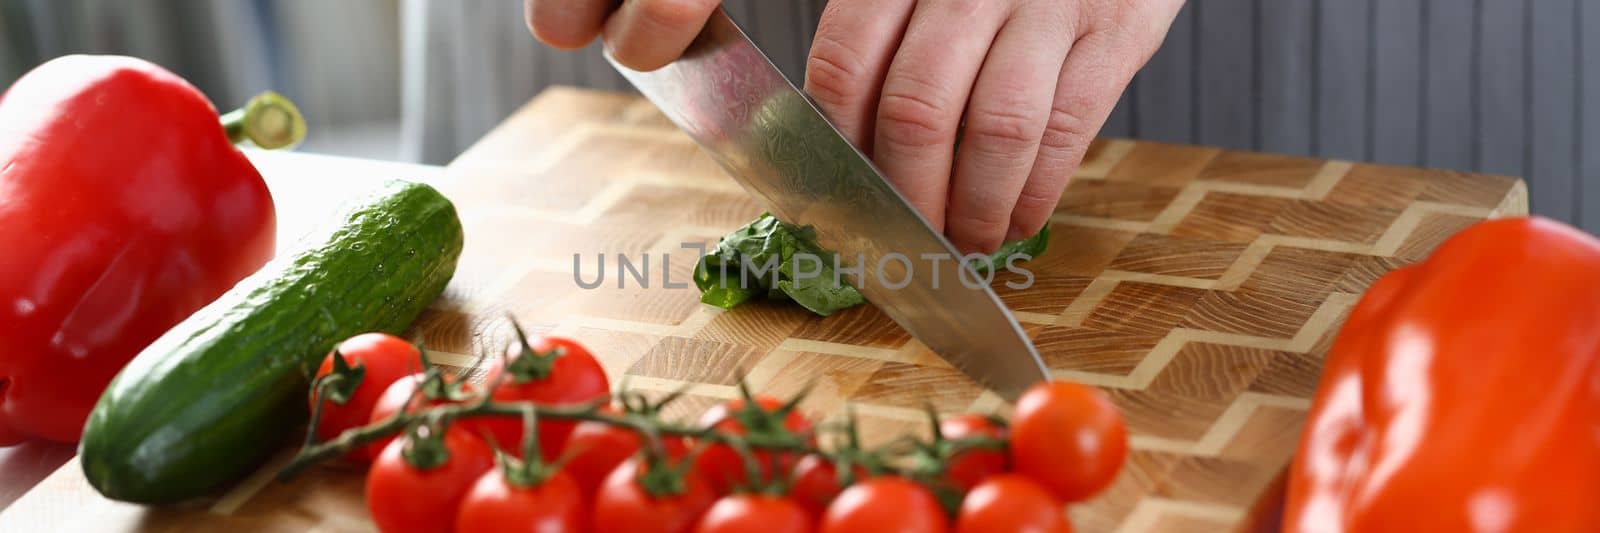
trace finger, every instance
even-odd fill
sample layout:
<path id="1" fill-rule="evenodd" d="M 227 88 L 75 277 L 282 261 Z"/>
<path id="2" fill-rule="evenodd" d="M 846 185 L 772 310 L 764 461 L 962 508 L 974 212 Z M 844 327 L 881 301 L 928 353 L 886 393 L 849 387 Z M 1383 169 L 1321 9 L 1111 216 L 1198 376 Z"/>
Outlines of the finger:
<path id="1" fill-rule="evenodd" d="M 1011 213 L 1007 238 L 1014 239 L 1034 234 L 1046 224 L 1071 176 L 1081 161 L 1090 143 L 1103 125 L 1135 71 L 1142 62 L 1138 49 L 1124 45 L 1109 32 L 1098 32 L 1082 37 L 1072 48 L 1057 80 L 1055 97 L 1032 169 Z"/>
<path id="2" fill-rule="evenodd" d="M 956 136 L 960 118 L 985 55 L 1007 13 L 985 7 L 988 3 L 960 0 L 923 0 L 915 7 L 905 35 L 885 77 L 877 107 L 873 146 L 873 158 L 890 182 L 934 227 L 942 232 Z"/>
<path id="3" fill-rule="evenodd" d="M 1073 45 L 1056 84 L 1056 94 L 1034 166 L 1012 212 L 1007 240 L 1020 239 L 1037 233 L 1047 223 L 1072 175 L 1128 83 L 1160 45 L 1170 25 L 1183 5 L 1183 0 L 1158 0 L 1141 5 L 1145 8 L 1132 12 L 1132 16 L 1089 32 Z"/>
<path id="4" fill-rule="evenodd" d="M 628 0 L 606 20 L 603 31 L 606 48 L 617 62 L 634 70 L 647 71 L 658 69 L 678 58 L 697 35 L 719 3 L 718 0 Z"/>
<path id="5" fill-rule="evenodd" d="M 1011 214 L 1036 158 L 1052 104 L 1056 82 L 1071 45 L 1071 37 L 1061 31 L 1069 26 L 1066 10 L 1053 3 L 1041 3 L 1039 9 L 1022 9 L 1003 26 L 984 62 L 966 110 L 964 127 L 949 192 L 946 234 L 961 253 L 991 253 L 1002 244 L 1011 223 Z"/>
<path id="6" fill-rule="evenodd" d="M 528 27 L 535 38 L 553 47 L 564 49 L 576 49 L 585 46 L 600 33 L 610 6 L 609 0 L 525 0 L 525 11 Z"/>
<path id="7" fill-rule="evenodd" d="M 807 61 L 804 88 L 823 112 L 851 143 L 866 153 L 872 153 L 873 120 L 882 82 L 916 4 L 916 0 L 866 0 L 851 2 L 839 1 L 827 3 L 821 17 Z"/>

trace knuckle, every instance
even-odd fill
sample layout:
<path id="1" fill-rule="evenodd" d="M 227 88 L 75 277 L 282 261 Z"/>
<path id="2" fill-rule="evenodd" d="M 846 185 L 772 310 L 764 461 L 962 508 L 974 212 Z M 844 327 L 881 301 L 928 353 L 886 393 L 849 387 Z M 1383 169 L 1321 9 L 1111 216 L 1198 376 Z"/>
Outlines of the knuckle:
<path id="1" fill-rule="evenodd" d="M 899 145 L 920 147 L 938 144 L 949 138 L 937 117 L 939 112 L 930 102 L 918 96 L 902 94 L 885 94 L 879 105 L 879 118 L 877 128 L 884 140 Z"/>
<path id="2" fill-rule="evenodd" d="M 972 109 L 967 116 L 966 131 L 976 149 L 1014 156 L 1018 153 L 1026 152 L 1038 144 L 1042 134 L 1043 125 L 1035 118 L 1020 111 L 1024 107 L 1001 104 L 993 107 L 982 107 Z"/>
<path id="3" fill-rule="evenodd" d="M 990 249 L 999 244 L 1010 224 L 1009 214 L 987 210 L 953 214 L 948 224 L 949 232 L 957 240 L 979 245 L 978 248 Z"/>
<path id="4" fill-rule="evenodd" d="M 984 230 L 1003 230 L 1009 222 L 1008 217 L 1000 211 L 999 206 L 986 205 L 979 208 L 969 209 L 954 217 L 957 224 L 965 227 Z"/>
<path id="5" fill-rule="evenodd" d="M 863 79 L 865 68 L 859 56 L 836 38 L 819 33 L 807 59 L 805 75 L 805 85 L 808 93 L 818 100 L 828 104 L 842 104 L 857 93 L 853 86 L 854 81 Z"/>
<path id="6" fill-rule="evenodd" d="M 1082 157 L 1082 152 L 1074 152 L 1069 149 L 1049 149 L 1041 148 L 1033 167 L 1030 172 L 1024 194 L 1038 197 L 1040 201 L 1046 201 L 1053 205 L 1064 192 Z"/>
<path id="7" fill-rule="evenodd" d="M 825 2 L 819 17 L 817 32 L 821 33 L 837 25 L 841 18 L 854 16 L 851 12 L 851 8 L 857 7 L 853 5 L 847 6 L 847 2 Z"/>
<path id="8" fill-rule="evenodd" d="M 1076 3 L 1073 13 L 1075 25 L 1089 31 L 1107 27 L 1124 19 L 1132 6 L 1146 0 L 1090 0 Z"/>
<path id="9" fill-rule="evenodd" d="M 1163 10 L 1150 3 L 1134 0 L 1119 0 L 1115 10 L 1095 29 L 1099 32 L 1108 35 L 1110 39 L 1116 42 L 1119 49 L 1128 51 L 1124 58 L 1125 67 L 1131 73 L 1144 66 L 1156 52 L 1164 40 L 1172 18 L 1158 13 Z"/>
<path id="10" fill-rule="evenodd" d="M 1045 131 L 1041 139 L 1041 146 L 1060 151 L 1073 152 L 1083 151 L 1093 138 L 1097 129 L 1094 121 L 1075 109 L 1086 109 L 1088 105 L 1074 105 L 1070 102 L 1065 103 L 1057 102 L 1052 108 L 1047 121 Z"/>
<path id="11" fill-rule="evenodd" d="M 1093 8 L 1081 2 L 1054 2 L 1046 0 L 1046 9 L 1035 10 L 1032 20 L 1036 23 L 1051 28 L 1069 42 L 1075 40 L 1083 26 L 1084 12 Z"/>
<path id="12" fill-rule="evenodd" d="M 1026 187 L 1018 197 L 1015 211 L 1020 214 L 1026 212 L 1051 212 L 1059 201 L 1060 195 L 1058 191 L 1048 191 L 1041 187 Z"/>
<path id="13" fill-rule="evenodd" d="M 854 79 L 842 65 L 823 56 L 814 53 L 807 60 L 805 79 L 805 88 L 807 93 L 819 102 L 830 105 L 842 105 L 849 100 L 854 92 L 850 85 L 850 80 Z"/>
<path id="14" fill-rule="evenodd" d="M 884 139 L 890 142 L 910 146 L 929 146 L 937 144 L 954 144 L 954 124 L 944 118 L 950 114 L 948 105 L 937 98 L 928 96 L 936 93 L 909 88 L 891 89 L 894 84 L 886 84 L 878 109 L 878 127 Z"/>
<path id="15" fill-rule="evenodd" d="M 984 0 L 943 0 L 940 4 L 942 7 L 954 13 L 965 16 L 971 16 L 990 6 L 991 2 Z"/>
<path id="16" fill-rule="evenodd" d="M 1042 187 L 1032 183 L 1022 191 L 1012 212 L 1010 225 L 1018 228 L 1028 235 L 1036 234 L 1042 227 L 1048 223 L 1050 217 L 1059 203 L 1065 183 L 1061 181 L 1060 186 L 1047 185 Z"/>
<path id="17" fill-rule="evenodd" d="M 1000 231 L 1005 229 L 1009 222 L 1009 214 L 1014 206 L 994 188 L 974 187 L 963 191 L 961 196 L 956 199 L 952 213 L 953 227 L 961 227 L 983 231 Z"/>

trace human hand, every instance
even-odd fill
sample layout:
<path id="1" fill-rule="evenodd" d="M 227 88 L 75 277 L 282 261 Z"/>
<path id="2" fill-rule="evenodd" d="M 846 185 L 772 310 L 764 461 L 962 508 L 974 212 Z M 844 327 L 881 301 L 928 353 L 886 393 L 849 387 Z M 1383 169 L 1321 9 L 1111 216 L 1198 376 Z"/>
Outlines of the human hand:
<path id="1" fill-rule="evenodd" d="M 807 61 L 805 90 L 853 143 L 870 155 L 898 191 L 963 252 L 992 252 L 1003 242 L 1033 235 L 1047 223 L 1069 179 L 1133 75 L 1158 48 L 1183 0 L 830 0 L 824 11 Z"/>
<path id="2" fill-rule="evenodd" d="M 850 141 L 870 155 L 900 192 L 963 252 L 993 252 L 1002 242 L 1032 235 L 1044 227 L 1071 175 L 1129 81 L 1160 44 L 1184 0 L 831 0 L 824 11 L 807 61 L 805 89 Z M 617 0 L 525 0 L 528 25 L 538 39 L 557 48 L 579 48 L 602 33 L 609 53 L 621 64 L 640 71 L 658 69 L 680 56 L 719 4 L 718 0 L 626 0 L 619 6 Z"/>
<path id="3" fill-rule="evenodd" d="M 565 49 L 581 48 L 602 33 L 607 50 L 618 63 L 638 71 L 655 70 L 679 58 L 721 2 L 713 0 L 525 0 L 525 13 L 530 30 L 537 39 L 553 47 Z"/>

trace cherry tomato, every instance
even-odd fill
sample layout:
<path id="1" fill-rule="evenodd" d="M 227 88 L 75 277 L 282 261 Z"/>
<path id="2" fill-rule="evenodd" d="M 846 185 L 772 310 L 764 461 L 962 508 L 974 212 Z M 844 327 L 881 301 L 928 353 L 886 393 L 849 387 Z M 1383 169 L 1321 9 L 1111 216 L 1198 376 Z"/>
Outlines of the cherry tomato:
<path id="1" fill-rule="evenodd" d="M 682 477 L 682 492 L 654 497 L 641 485 L 639 478 L 647 467 L 636 458 L 622 463 L 607 477 L 594 497 L 592 513 L 592 525 L 594 533 L 681 533 L 690 531 L 698 519 L 713 503 L 716 497 L 705 480 L 691 469 Z"/>
<path id="2" fill-rule="evenodd" d="M 420 370 L 420 354 L 415 346 L 397 337 L 382 333 L 367 333 L 352 337 L 341 343 L 336 350 L 325 357 L 316 375 L 319 379 L 333 372 L 335 354 L 343 355 L 348 366 L 362 368 L 360 380 L 346 402 L 342 404 L 324 400 L 316 431 L 318 438 L 324 441 L 333 439 L 346 430 L 367 424 L 373 409 L 387 388 L 393 383 Z M 352 457 L 361 457 L 363 454 L 351 453 Z"/>
<path id="3" fill-rule="evenodd" d="M 947 466 L 946 477 L 950 482 L 965 491 L 970 489 L 988 477 L 1008 471 L 1008 459 L 1004 450 L 990 450 L 968 449 L 957 453 L 951 458 Z M 946 438 L 953 439 L 981 436 L 1004 438 L 1003 430 L 986 417 L 975 414 L 963 414 L 942 420 L 939 425 L 941 434 Z"/>
<path id="4" fill-rule="evenodd" d="M 608 381 L 603 368 L 588 350 L 576 341 L 560 337 L 533 336 L 528 339 L 531 350 L 540 358 L 549 358 L 548 354 L 560 348 L 561 355 L 548 362 L 548 372 L 544 377 L 517 384 L 507 369 L 507 365 L 517 365 L 517 359 L 523 356 L 523 345 L 515 343 L 508 347 L 506 357 L 494 361 L 486 375 L 484 383 L 501 383 L 492 395 L 495 402 L 530 401 L 543 405 L 582 404 L 607 397 L 610 393 Z M 488 431 L 502 448 L 519 456 L 524 432 L 522 420 L 510 417 L 487 417 L 475 421 L 484 431 Z M 546 461 L 553 461 L 561 455 L 563 445 L 575 425 L 571 420 L 539 420 L 539 438 L 541 454 Z"/>
<path id="5" fill-rule="evenodd" d="M 569 460 L 562 469 L 572 476 L 584 495 L 593 495 L 606 478 L 617 466 L 640 450 L 643 441 L 637 433 L 629 428 L 592 421 L 585 421 L 577 424 L 563 447 Z M 662 437 L 663 446 L 670 457 L 682 457 L 686 450 L 683 439 L 675 437 Z"/>
<path id="6" fill-rule="evenodd" d="M 728 445 L 716 444 L 706 447 L 696 459 L 695 467 L 712 485 L 718 494 L 726 494 L 748 481 L 745 465 L 739 453 Z M 698 425 L 703 428 L 716 427 L 720 432 L 738 435 L 746 435 L 747 429 L 733 414 L 744 408 L 745 402 L 741 399 L 734 399 L 715 406 L 705 412 L 698 421 Z M 779 453 L 775 459 L 772 452 L 756 450 L 753 454 L 765 480 L 771 480 L 774 463 L 784 471 L 790 470 L 798 458 L 794 453 Z M 790 411 L 783 419 L 783 427 L 792 433 L 809 433 L 812 428 L 812 423 L 797 411 Z M 785 402 L 775 398 L 758 395 L 755 400 L 760 409 L 768 413 L 778 410 Z"/>
<path id="7" fill-rule="evenodd" d="M 414 396 L 413 392 L 424 381 L 425 373 L 419 372 L 398 380 L 388 386 L 372 408 L 368 421 L 369 424 L 384 421 L 400 411 L 403 404 L 410 402 L 405 408 L 406 412 L 413 412 L 423 407 L 451 403 L 451 400 L 442 398 L 427 400 L 420 394 Z M 396 437 L 383 437 L 364 448 L 367 457 L 375 459 Z M 479 435 L 473 424 L 462 422 L 461 427 L 470 434 Z M 447 374 L 444 378 L 447 383 L 455 383 L 455 378 Z M 469 388 L 463 386 L 463 392 Z"/>
<path id="8" fill-rule="evenodd" d="M 405 532 L 449 532 L 455 521 L 459 505 L 480 477 L 493 467 L 493 453 L 483 441 L 458 426 L 447 429 L 443 437 L 443 444 L 448 455 L 444 463 L 424 470 L 409 464 L 404 457 L 406 439 L 393 441 L 379 454 L 367 476 L 365 493 L 369 512 L 381 531 L 392 533 Z"/>
<path id="9" fill-rule="evenodd" d="M 884 476 L 860 482 L 846 489 L 829 505 L 820 522 L 819 533 L 852 533 L 859 532 L 892 533 L 937 533 L 949 530 L 948 520 L 934 495 L 923 486 L 902 477 Z"/>
<path id="10" fill-rule="evenodd" d="M 796 463 L 789 496 L 814 516 L 820 516 L 843 489 L 835 464 L 827 458 L 815 455 L 806 455 Z M 854 481 L 858 482 L 867 479 L 869 473 L 859 465 L 853 465 Z"/>
<path id="11" fill-rule="evenodd" d="M 1032 386 L 1018 400 L 1011 422 L 1010 454 L 1014 471 L 1032 478 L 1065 502 L 1080 501 L 1100 491 L 1113 481 L 1125 459 L 1127 444 L 1126 430 L 1120 413 L 1103 392 L 1071 382 L 1051 382 Z"/>
<path id="12" fill-rule="evenodd" d="M 510 484 L 501 470 L 492 469 L 483 474 L 461 502 L 455 523 L 455 531 L 466 533 L 526 532 L 547 533 L 576 533 L 586 530 L 587 515 L 582 495 L 572 477 L 559 470 L 537 485 L 521 487 Z"/>
<path id="13" fill-rule="evenodd" d="M 794 501 L 783 497 L 766 494 L 735 494 L 720 498 L 706 512 L 695 528 L 695 533 L 809 533 L 813 531 L 813 516 Z"/>
<path id="14" fill-rule="evenodd" d="M 1031 479 L 1017 474 L 1001 474 L 987 479 L 972 489 L 963 500 L 958 515 L 956 526 L 957 533 L 1071 533 L 1072 528 L 1065 515 L 1065 506 L 1054 498 L 1050 492 Z"/>

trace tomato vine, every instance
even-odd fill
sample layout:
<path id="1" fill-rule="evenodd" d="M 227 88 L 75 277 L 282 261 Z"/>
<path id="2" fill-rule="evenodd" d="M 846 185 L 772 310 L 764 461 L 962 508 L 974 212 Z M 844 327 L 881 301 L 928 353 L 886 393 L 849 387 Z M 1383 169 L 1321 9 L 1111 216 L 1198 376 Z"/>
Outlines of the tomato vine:
<path id="1" fill-rule="evenodd" d="M 798 411 L 810 388 L 783 399 L 755 394 L 741 378 L 737 397 L 714 405 L 692 423 L 669 420 L 662 414 L 686 396 L 683 388 L 658 399 L 625 386 L 612 390 L 600 364 L 584 346 L 570 339 L 528 335 L 512 321 L 518 335 L 497 360 L 488 361 L 486 383 L 479 385 L 427 363 L 427 351 L 390 336 L 370 337 L 330 353 L 312 386 L 310 427 L 298 453 L 277 474 L 286 481 L 319 463 L 337 457 L 374 461 L 367 478 L 368 507 L 382 530 L 405 531 L 452 513 L 465 525 L 536 521 L 550 526 L 588 524 L 598 531 L 687 531 L 698 522 L 705 532 L 744 531 L 773 517 L 803 515 L 821 531 L 848 531 L 887 521 L 909 521 L 931 526 L 959 519 L 1030 527 L 1050 521 L 1060 506 L 1092 496 L 1110 484 L 1125 458 L 1126 436 L 1120 415 L 1103 391 L 1068 382 L 1038 383 L 1022 396 L 1011 418 L 971 414 L 941 417 L 931 405 L 925 408 L 929 437 L 907 434 L 871 447 L 863 444 L 854 407 L 847 405 L 843 420 L 814 423 Z M 1004 494 L 1032 511 L 1019 514 L 972 494 Z M 415 508 L 408 499 L 426 485 L 434 507 Z M 884 501 L 916 512 L 885 514 Z"/>
<path id="2" fill-rule="evenodd" d="M 591 421 L 626 428 L 642 436 L 648 444 L 643 451 L 654 462 L 667 458 L 662 437 L 688 437 L 706 445 L 723 443 L 735 451 L 751 479 L 759 479 L 758 451 L 816 455 L 840 467 L 846 474 L 856 465 L 873 474 L 896 474 L 938 487 L 937 477 L 942 474 L 953 456 L 968 449 L 1004 450 L 1007 444 L 1005 439 L 986 436 L 946 439 L 937 431 L 938 416 L 929 408 L 934 437 L 928 442 L 907 435 L 874 448 L 862 448 L 853 409 L 845 423 L 819 426 L 814 433 L 835 435 L 837 444 L 829 450 L 811 443 L 818 434 L 801 435 L 785 430 L 781 421 L 755 423 L 753 417 L 774 417 L 778 419 L 798 405 L 809 389 L 785 401 L 778 413 L 763 411 L 757 405 L 747 384 L 741 380 L 738 388 L 745 401 L 745 411 L 732 416 L 762 430 L 741 433 L 666 421 L 659 416 L 662 410 L 683 396 L 681 389 L 654 403 L 635 391 L 624 389 L 604 399 L 578 405 L 544 405 L 529 401 L 494 401 L 492 391 L 504 383 L 492 383 L 467 401 L 427 406 L 412 410 L 400 410 L 385 420 L 347 430 L 327 441 L 317 442 L 314 430 L 309 433 L 299 452 L 277 473 L 280 480 L 290 480 L 308 468 L 421 424 L 441 429 L 466 419 L 489 417 L 530 418 L 545 420 Z M 416 388 L 412 400 L 433 384 L 444 382 L 443 371 L 438 367 L 428 367 L 423 385 Z M 331 379 L 315 388 L 319 400 L 312 410 L 319 411 L 322 403 L 336 400 L 336 395 L 326 393 L 337 382 Z M 607 412 L 604 408 L 614 402 L 623 406 L 620 413 Z M 527 426 L 530 435 L 538 430 L 533 426 Z"/>

